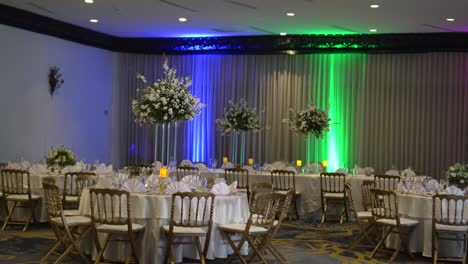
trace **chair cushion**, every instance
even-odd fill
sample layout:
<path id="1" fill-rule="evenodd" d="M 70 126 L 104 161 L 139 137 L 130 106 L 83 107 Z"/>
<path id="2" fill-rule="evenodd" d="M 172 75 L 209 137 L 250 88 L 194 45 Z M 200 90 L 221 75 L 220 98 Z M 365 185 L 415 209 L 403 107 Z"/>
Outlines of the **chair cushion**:
<path id="1" fill-rule="evenodd" d="M 413 226 L 418 224 L 419 222 L 416 220 L 409 219 L 405 218 L 400 218 L 400 225 L 405 226 Z M 375 222 L 382 224 L 396 226 L 397 224 L 395 219 L 379 219 Z"/>
<path id="2" fill-rule="evenodd" d="M 344 193 L 324 193 L 323 196 L 325 198 L 344 198 Z"/>
<path id="3" fill-rule="evenodd" d="M 80 214 L 79 210 L 64 210 L 63 212 L 65 216 L 79 216 Z"/>
<path id="4" fill-rule="evenodd" d="M 186 227 L 174 226 L 173 235 L 176 236 L 206 236 L 207 230 L 203 229 L 205 228 L 197 227 Z M 169 232 L 170 226 L 168 225 L 166 225 L 162 227 L 163 231 L 167 233 Z"/>
<path id="5" fill-rule="evenodd" d="M 236 232 L 240 233 L 244 232 L 245 228 L 246 228 L 246 224 L 221 224 L 223 225 L 219 225 L 220 230 L 225 231 L 232 232 Z M 266 228 L 258 226 L 252 225 L 250 227 L 249 233 L 255 234 L 262 233 L 266 233 L 268 230 Z"/>
<path id="6" fill-rule="evenodd" d="M 66 221 L 68 226 L 87 225 L 91 224 L 91 220 L 89 217 L 83 216 L 66 216 Z M 62 225 L 62 220 L 60 217 L 56 217 L 51 219 L 51 222 L 53 222 L 57 224 Z"/>
<path id="7" fill-rule="evenodd" d="M 362 212 L 357 212 L 357 214 L 358 218 L 367 219 L 372 218 L 372 213 L 368 211 L 360 211 Z"/>
<path id="8" fill-rule="evenodd" d="M 74 196 L 65 196 L 65 200 L 68 202 L 78 202 L 78 198 L 80 197 Z"/>
<path id="9" fill-rule="evenodd" d="M 290 191 L 284 190 L 276 190 L 273 192 L 278 193 L 279 193 L 285 195 Z M 295 194 L 297 196 L 301 194 L 300 192 L 296 191 Z"/>
<path id="10" fill-rule="evenodd" d="M 112 225 L 104 224 L 97 227 L 96 226 L 96 230 L 99 232 L 114 233 L 124 233 L 128 232 L 128 225 L 124 224 L 125 225 Z M 143 225 L 132 223 L 132 232 L 139 232 L 144 230 L 145 228 Z"/>
<path id="11" fill-rule="evenodd" d="M 460 226 L 456 226 L 440 224 L 435 224 L 436 231 L 437 230 L 448 231 L 463 232 L 467 232 L 468 230 L 468 225 Z"/>
<path id="12" fill-rule="evenodd" d="M 28 201 L 29 199 L 27 194 L 19 194 L 17 195 L 7 195 L 6 199 L 12 201 Z M 31 198 L 32 200 L 36 200 L 41 199 L 41 196 L 33 194 L 31 194 Z"/>

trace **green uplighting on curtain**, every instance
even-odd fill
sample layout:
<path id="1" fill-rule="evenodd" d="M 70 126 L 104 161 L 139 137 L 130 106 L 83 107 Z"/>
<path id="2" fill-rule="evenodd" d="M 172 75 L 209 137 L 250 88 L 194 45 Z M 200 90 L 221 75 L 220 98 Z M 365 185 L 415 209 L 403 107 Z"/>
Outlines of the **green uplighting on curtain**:
<path id="1" fill-rule="evenodd" d="M 356 112 L 358 107 L 356 101 L 350 100 L 355 96 L 359 96 L 359 92 L 363 87 L 364 83 L 362 81 L 365 76 L 367 55 L 363 54 L 323 54 L 318 60 L 314 60 L 311 69 L 313 77 L 311 81 L 310 101 L 322 109 L 329 107 L 329 116 L 331 119 L 330 131 L 326 133 L 323 139 L 317 139 L 311 135 L 308 136 L 306 152 L 306 159 L 308 164 L 315 161 L 319 162 L 328 161 L 328 166 L 327 171 L 331 172 L 343 167 L 346 168 L 352 168 L 354 159 L 352 150 L 355 137 L 353 127 L 356 127 Z"/>

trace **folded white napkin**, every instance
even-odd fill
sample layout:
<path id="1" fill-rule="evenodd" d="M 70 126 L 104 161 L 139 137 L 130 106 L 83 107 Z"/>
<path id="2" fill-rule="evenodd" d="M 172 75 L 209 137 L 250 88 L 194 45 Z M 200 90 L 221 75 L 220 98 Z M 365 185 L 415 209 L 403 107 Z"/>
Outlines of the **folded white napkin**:
<path id="1" fill-rule="evenodd" d="M 451 186 L 450 186 L 445 189 L 445 193 L 447 194 L 456 195 L 464 195 L 464 192 L 460 189 L 457 187 L 453 185 Z"/>
<path id="2" fill-rule="evenodd" d="M 419 195 L 423 195 L 426 194 L 427 191 L 425 190 L 427 189 L 423 188 L 425 187 L 419 184 L 418 184 L 414 186 L 414 192 Z"/>
<path id="3" fill-rule="evenodd" d="M 20 164 L 22 170 L 27 170 L 31 167 L 31 163 L 30 162 L 26 160 L 22 160 Z"/>
<path id="4" fill-rule="evenodd" d="M 230 168 L 234 168 L 234 167 L 233 163 L 229 162 L 225 163 L 224 162 L 221 168 L 225 169 Z"/>
<path id="5" fill-rule="evenodd" d="M 187 175 L 181 179 L 181 182 L 185 183 L 186 185 L 194 187 L 197 186 L 201 186 L 201 180 L 199 176 L 197 175 Z"/>
<path id="6" fill-rule="evenodd" d="M 18 163 L 12 162 L 8 162 L 7 169 L 14 169 L 18 170 L 22 169 L 21 165 Z"/>
<path id="7" fill-rule="evenodd" d="M 130 179 L 124 183 L 122 187 L 122 189 L 123 189 L 132 193 L 142 193 L 147 192 L 147 190 L 143 183 L 138 179 Z"/>
<path id="8" fill-rule="evenodd" d="M 324 170 L 323 166 L 319 163 L 314 162 L 309 165 L 309 172 L 312 173 L 322 173 Z"/>
<path id="9" fill-rule="evenodd" d="M 366 175 L 366 171 L 365 168 L 362 168 L 358 166 L 357 165 L 354 169 L 354 174 L 357 175 Z"/>
<path id="10" fill-rule="evenodd" d="M 190 187 L 186 184 L 182 182 L 172 182 L 167 186 L 166 191 L 167 194 L 173 194 L 179 192 L 191 192 L 191 191 Z"/>
<path id="11" fill-rule="evenodd" d="M 147 184 L 148 183 L 154 184 L 157 183 L 159 179 L 159 175 L 155 175 L 153 174 L 149 176 L 146 180 Z"/>
<path id="12" fill-rule="evenodd" d="M 281 170 L 285 168 L 286 166 L 286 164 L 284 162 L 279 161 L 272 163 L 273 170 L 274 169 Z"/>
<path id="13" fill-rule="evenodd" d="M 238 182 L 236 181 L 235 181 L 229 185 L 230 194 L 231 193 L 237 193 L 237 186 Z"/>
<path id="14" fill-rule="evenodd" d="M 297 174 L 297 169 L 295 167 L 289 166 L 284 168 L 285 170 L 295 172 L 293 173 Z"/>
<path id="15" fill-rule="evenodd" d="M 388 170 L 385 174 L 385 175 L 400 176 L 400 174 L 398 170 Z"/>
<path id="16" fill-rule="evenodd" d="M 94 172 L 101 175 L 104 174 L 111 174 L 113 171 L 113 165 L 106 166 L 103 162 L 96 167 L 96 168 Z"/>
<path id="17" fill-rule="evenodd" d="M 409 169 L 406 169 L 401 172 L 401 176 L 409 177 L 413 177 L 417 175 L 416 174 L 411 168 L 407 168 Z"/>
<path id="18" fill-rule="evenodd" d="M 266 171 L 271 171 L 273 168 L 271 164 L 265 163 L 263 167 L 263 170 Z"/>
<path id="19" fill-rule="evenodd" d="M 61 169 L 62 173 L 74 172 L 78 172 L 82 171 L 80 167 L 75 165 L 74 166 L 68 165 L 70 166 L 65 166 L 62 170 Z"/>
<path id="20" fill-rule="evenodd" d="M 48 172 L 48 170 L 46 166 L 42 164 L 38 163 L 39 164 L 35 164 L 30 167 L 29 170 L 30 173 L 40 174 L 44 174 Z"/>
<path id="21" fill-rule="evenodd" d="M 255 171 L 253 167 L 248 165 L 246 165 L 241 168 L 249 171 L 250 174 L 250 172 L 254 172 Z"/>
<path id="22" fill-rule="evenodd" d="M 162 163 L 159 161 L 154 161 L 152 164 L 155 169 L 158 170 L 161 168 L 162 168 Z"/>
<path id="23" fill-rule="evenodd" d="M 227 184 L 223 182 L 219 182 L 219 183 L 214 184 L 211 191 L 214 194 L 229 194 L 230 192 L 230 188 Z"/>
<path id="24" fill-rule="evenodd" d="M 180 165 L 183 167 L 192 167 L 193 165 L 191 161 L 187 160 L 183 160 Z"/>
<path id="25" fill-rule="evenodd" d="M 432 179 L 428 181 L 427 186 L 427 190 L 433 192 L 435 192 L 439 186 L 439 182 L 437 180 L 433 179 Z"/>
<path id="26" fill-rule="evenodd" d="M 199 169 L 199 171 L 208 171 L 208 170 L 207 166 L 203 163 L 198 163 L 194 165 L 196 166 L 195 167 Z"/>
<path id="27" fill-rule="evenodd" d="M 112 180 L 110 177 L 100 177 L 97 184 L 94 186 L 95 188 L 108 189 L 113 189 L 114 187 Z"/>
<path id="28" fill-rule="evenodd" d="M 336 173 L 341 173 L 346 174 L 347 172 L 347 170 L 343 168 L 339 168 L 341 169 L 336 170 Z"/>
<path id="29" fill-rule="evenodd" d="M 365 174 L 366 175 L 373 175 L 375 171 L 374 168 L 370 167 L 366 167 L 364 168 Z"/>

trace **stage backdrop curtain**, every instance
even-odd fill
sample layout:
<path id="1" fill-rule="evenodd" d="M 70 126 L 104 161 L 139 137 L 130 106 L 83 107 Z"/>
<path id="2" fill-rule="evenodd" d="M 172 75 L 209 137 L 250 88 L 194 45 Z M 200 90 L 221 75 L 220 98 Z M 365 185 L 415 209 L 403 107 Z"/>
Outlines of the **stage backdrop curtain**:
<path id="1" fill-rule="evenodd" d="M 230 100 L 237 102 L 242 99 L 258 109 L 263 129 L 255 133 L 246 133 L 246 158 L 253 157 L 257 163 L 279 160 L 294 161 L 300 158 L 304 163 L 327 160 L 331 171 L 341 167 L 371 166 L 381 173 L 393 166 L 402 169 L 411 167 L 421 173 L 437 177 L 441 176 L 448 166 L 456 162 L 468 162 L 468 117 L 468 104 L 464 103 L 468 98 L 468 53 L 378 54 L 349 54 L 265 55 L 168 55 L 169 64 L 177 69 L 180 74 L 194 79 L 191 90 L 206 106 L 194 120 L 179 124 L 177 160 L 208 161 L 215 157 L 220 162 L 223 156 L 231 156 L 230 136 L 222 136 L 216 128 L 215 119 L 223 116 L 223 110 Z M 142 127 L 134 124 L 129 100 L 136 97 L 136 89 L 141 86 L 136 77 L 136 72 L 144 73 L 149 82 L 162 76 L 163 56 L 155 55 L 121 54 L 118 60 L 119 83 L 113 99 L 114 107 L 113 129 L 114 162 L 117 166 L 153 161 L 154 128 Z M 322 108 L 328 108 L 333 123 L 330 132 L 322 139 L 297 135 L 289 130 L 288 120 L 292 117 L 291 109 L 300 110 L 312 103 Z"/>

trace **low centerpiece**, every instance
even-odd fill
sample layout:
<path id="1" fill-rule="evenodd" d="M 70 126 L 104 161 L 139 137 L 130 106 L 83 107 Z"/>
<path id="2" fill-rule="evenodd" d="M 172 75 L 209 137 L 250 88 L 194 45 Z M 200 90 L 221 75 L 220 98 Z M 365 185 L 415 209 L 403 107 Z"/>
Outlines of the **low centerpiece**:
<path id="1" fill-rule="evenodd" d="M 468 164 L 465 164 L 457 163 L 449 167 L 446 173 L 448 182 L 449 185 L 453 185 L 463 190 L 467 187 L 468 187 Z"/>
<path id="2" fill-rule="evenodd" d="M 137 77 L 146 86 L 141 89 L 137 89 L 138 98 L 132 100 L 131 104 L 133 113 L 136 117 L 135 122 L 141 125 L 146 124 L 153 126 L 162 125 L 162 144 L 158 144 L 157 132 L 155 142 L 156 147 L 160 146 L 161 150 L 155 149 L 155 160 L 159 151 L 161 154 L 161 160 L 164 164 L 168 164 L 170 154 L 171 134 L 173 134 L 173 158 L 176 159 L 176 138 L 177 134 L 176 123 L 193 119 L 195 116 L 200 114 L 201 110 L 204 106 L 197 97 L 191 94 L 189 88 L 192 83 L 190 77 L 177 77 L 177 70 L 169 67 L 166 58 L 163 65 L 164 73 L 164 78 L 160 79 L 153 83 L 148 83 L 145 77 L 138 73 Z M 175 131 L 171 132 L 171 124 Z"/>
<path id="3" fill-rule="evenodd" d="M 239 162 L 243 163 L 245 160 L 245 133 L 249 131 L 258 131 L 261 127 L 257 113 L 257 109 L 248 107 L 247 103 L 243 98 L 238 104 L 234 103 L 231 101 L 229 101 L 229 107 L 224 109 L 223 118 L 216 119 L 217 128 L 221 133 L 222 135 L 226 135 L 230 134 L 232 139 L 232 159 L 234 163 L 237 163 L 237 159 L 238 155 L 240 154 Z M 241 136 L 240 153 L 237 152 L 238 144 L 238 139 L 239 133 Z"/>
<path id="4" fill-rule="evenodd" d="M 75 155 L 72 150 L 67 149 L 64 145 L 63 145 L 57 148 L 50 147 L 52 148 L 45 158 L 45 162 L 48 168 L 50 168 L 56 170 L 60 170 L 66 166 L 72 166 L 76 164 L 76 159 Z"/>

